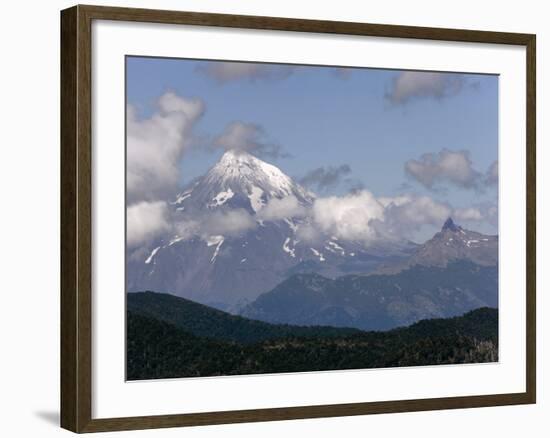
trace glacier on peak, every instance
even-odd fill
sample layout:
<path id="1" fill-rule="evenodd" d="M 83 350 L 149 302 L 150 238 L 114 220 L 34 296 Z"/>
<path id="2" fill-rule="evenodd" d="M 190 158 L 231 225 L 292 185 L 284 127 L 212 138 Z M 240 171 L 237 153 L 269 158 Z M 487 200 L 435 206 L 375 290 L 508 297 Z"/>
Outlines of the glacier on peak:
<path id="1" fill-rule="evenodd" d="M 257 198 L 260 191 L 263 192 L 260 196 L 268 198 L 273 197 L 280 198 L 292 195 L 296 196 L 301 202 L 310 203 L 313 199 L 313 195 L 294 181 L 277 167 L 261 160 L 246 152 L 229 150 L 225 152 L 219 161 L 205 175 L 201 183 L 210 186 L 217 186 L 225 190 L 229 189 L 237 193 L 241 192 L 250 197 Z M 258 209 L 259 201 L 255 201 Z"/>

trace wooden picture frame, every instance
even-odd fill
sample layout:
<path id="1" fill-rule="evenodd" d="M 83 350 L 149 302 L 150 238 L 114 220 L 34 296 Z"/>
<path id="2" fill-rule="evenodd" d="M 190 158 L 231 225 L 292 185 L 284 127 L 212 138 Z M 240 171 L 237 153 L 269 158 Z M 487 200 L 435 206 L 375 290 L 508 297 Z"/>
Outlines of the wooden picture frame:
<path id="1" fill-rule="evenodd" d="M 341 22 L 266 17 L 89 6 L 78 6 L 61 11 L 61 427 L 76 432 L 91 432 L 312 418 L 524 404 L 536 403 L 536 250 L 535 243 L 536 197 L 535 138 L 536 82 L 535 75 L 536 35 L 526 34 Z M 324 405 L 183 414 L 93 419 L 92 414 L 92 214 L 92 99 L 91 82 L 92 60 L 92 24 L 93 20 L 104 20 L 285 31 L 481 43 L 524 46 L 526 50 L 526 105 L 527 201 L 526 218 L 527 222 L 526 307 L 526 391 L 519 393 Z"/>

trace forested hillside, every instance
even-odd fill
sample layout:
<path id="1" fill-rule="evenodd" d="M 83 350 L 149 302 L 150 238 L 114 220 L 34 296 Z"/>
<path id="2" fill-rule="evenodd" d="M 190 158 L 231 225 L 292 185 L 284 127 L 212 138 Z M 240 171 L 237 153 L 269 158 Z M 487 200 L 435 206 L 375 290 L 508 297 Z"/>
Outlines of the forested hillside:
<path id="1" fill-rule="evenodd" d="M 127 376 L 129 380 L 164 378 L 331 370 L 481 362 L 498 361 L 498 310 L 488 308 L 477 309 L 457 318 L 424 320 L 407 327 L 384 332 L 369 332 L 321 327 L 300 327 L 272 325 L 230 315 L 187 300 L 181 300 L 171 316 L 163 319 L 159 318 L 162 309 L 174 297 L 151 293 L 129 295 L 127 321 Z M 191 321 L 180 315 L 193 315 Z M 153 302 L 158 298 L 161 304 Z"/>

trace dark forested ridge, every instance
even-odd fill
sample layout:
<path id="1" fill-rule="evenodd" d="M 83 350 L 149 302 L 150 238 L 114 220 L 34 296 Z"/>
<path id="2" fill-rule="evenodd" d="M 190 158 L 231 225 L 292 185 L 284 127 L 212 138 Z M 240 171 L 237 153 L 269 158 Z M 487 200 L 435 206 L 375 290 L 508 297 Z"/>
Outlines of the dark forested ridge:
<path id="1" fill-rule="evenodd" d="M 340 329 L 328 327 L 300 327 L 285 325 L 273 325 L 235 316 L 186 300 L 165 294 L 147 293 L 128 294 L 127 331 L 127 376 L 129 380 L 164 378 L 252 374 L 410 366 L 442 364 L 492 362 L 498 360 L 498 310 L 489 308 L 476 309 L 460 317 L 424 320 L 407 327 L 383 332 L 364 332 L 353 329 Z"/>
<path id="2" fill-rule="evenodd" d="M 309 337 L 323 337 L 340 336 L 361 332 L 357 329 L 315 326 L 302 327 L 285 324 L 272 324 L 234 315 L 179 297 L 165 293 L 145 292 L 127 293 L 127 309 L 133 313 L 151 317 L 155 319 L 169 323 L 191 334 L 201 337 L 244 343 L 253 343 L 275 338 L 290 336 Z"/>

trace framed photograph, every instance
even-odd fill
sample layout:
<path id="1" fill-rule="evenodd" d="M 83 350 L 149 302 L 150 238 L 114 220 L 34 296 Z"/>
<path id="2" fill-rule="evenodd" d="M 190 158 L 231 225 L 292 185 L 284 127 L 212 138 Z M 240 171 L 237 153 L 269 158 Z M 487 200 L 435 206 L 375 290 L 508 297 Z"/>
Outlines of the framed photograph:
<path id="1" fill-rule="evenodd" d="M 480 31 L 88 6 L 76 6 L 61 12 L 61 424 L 76 433 L 536 403 L 535 289 L 535 35 Z"/>

